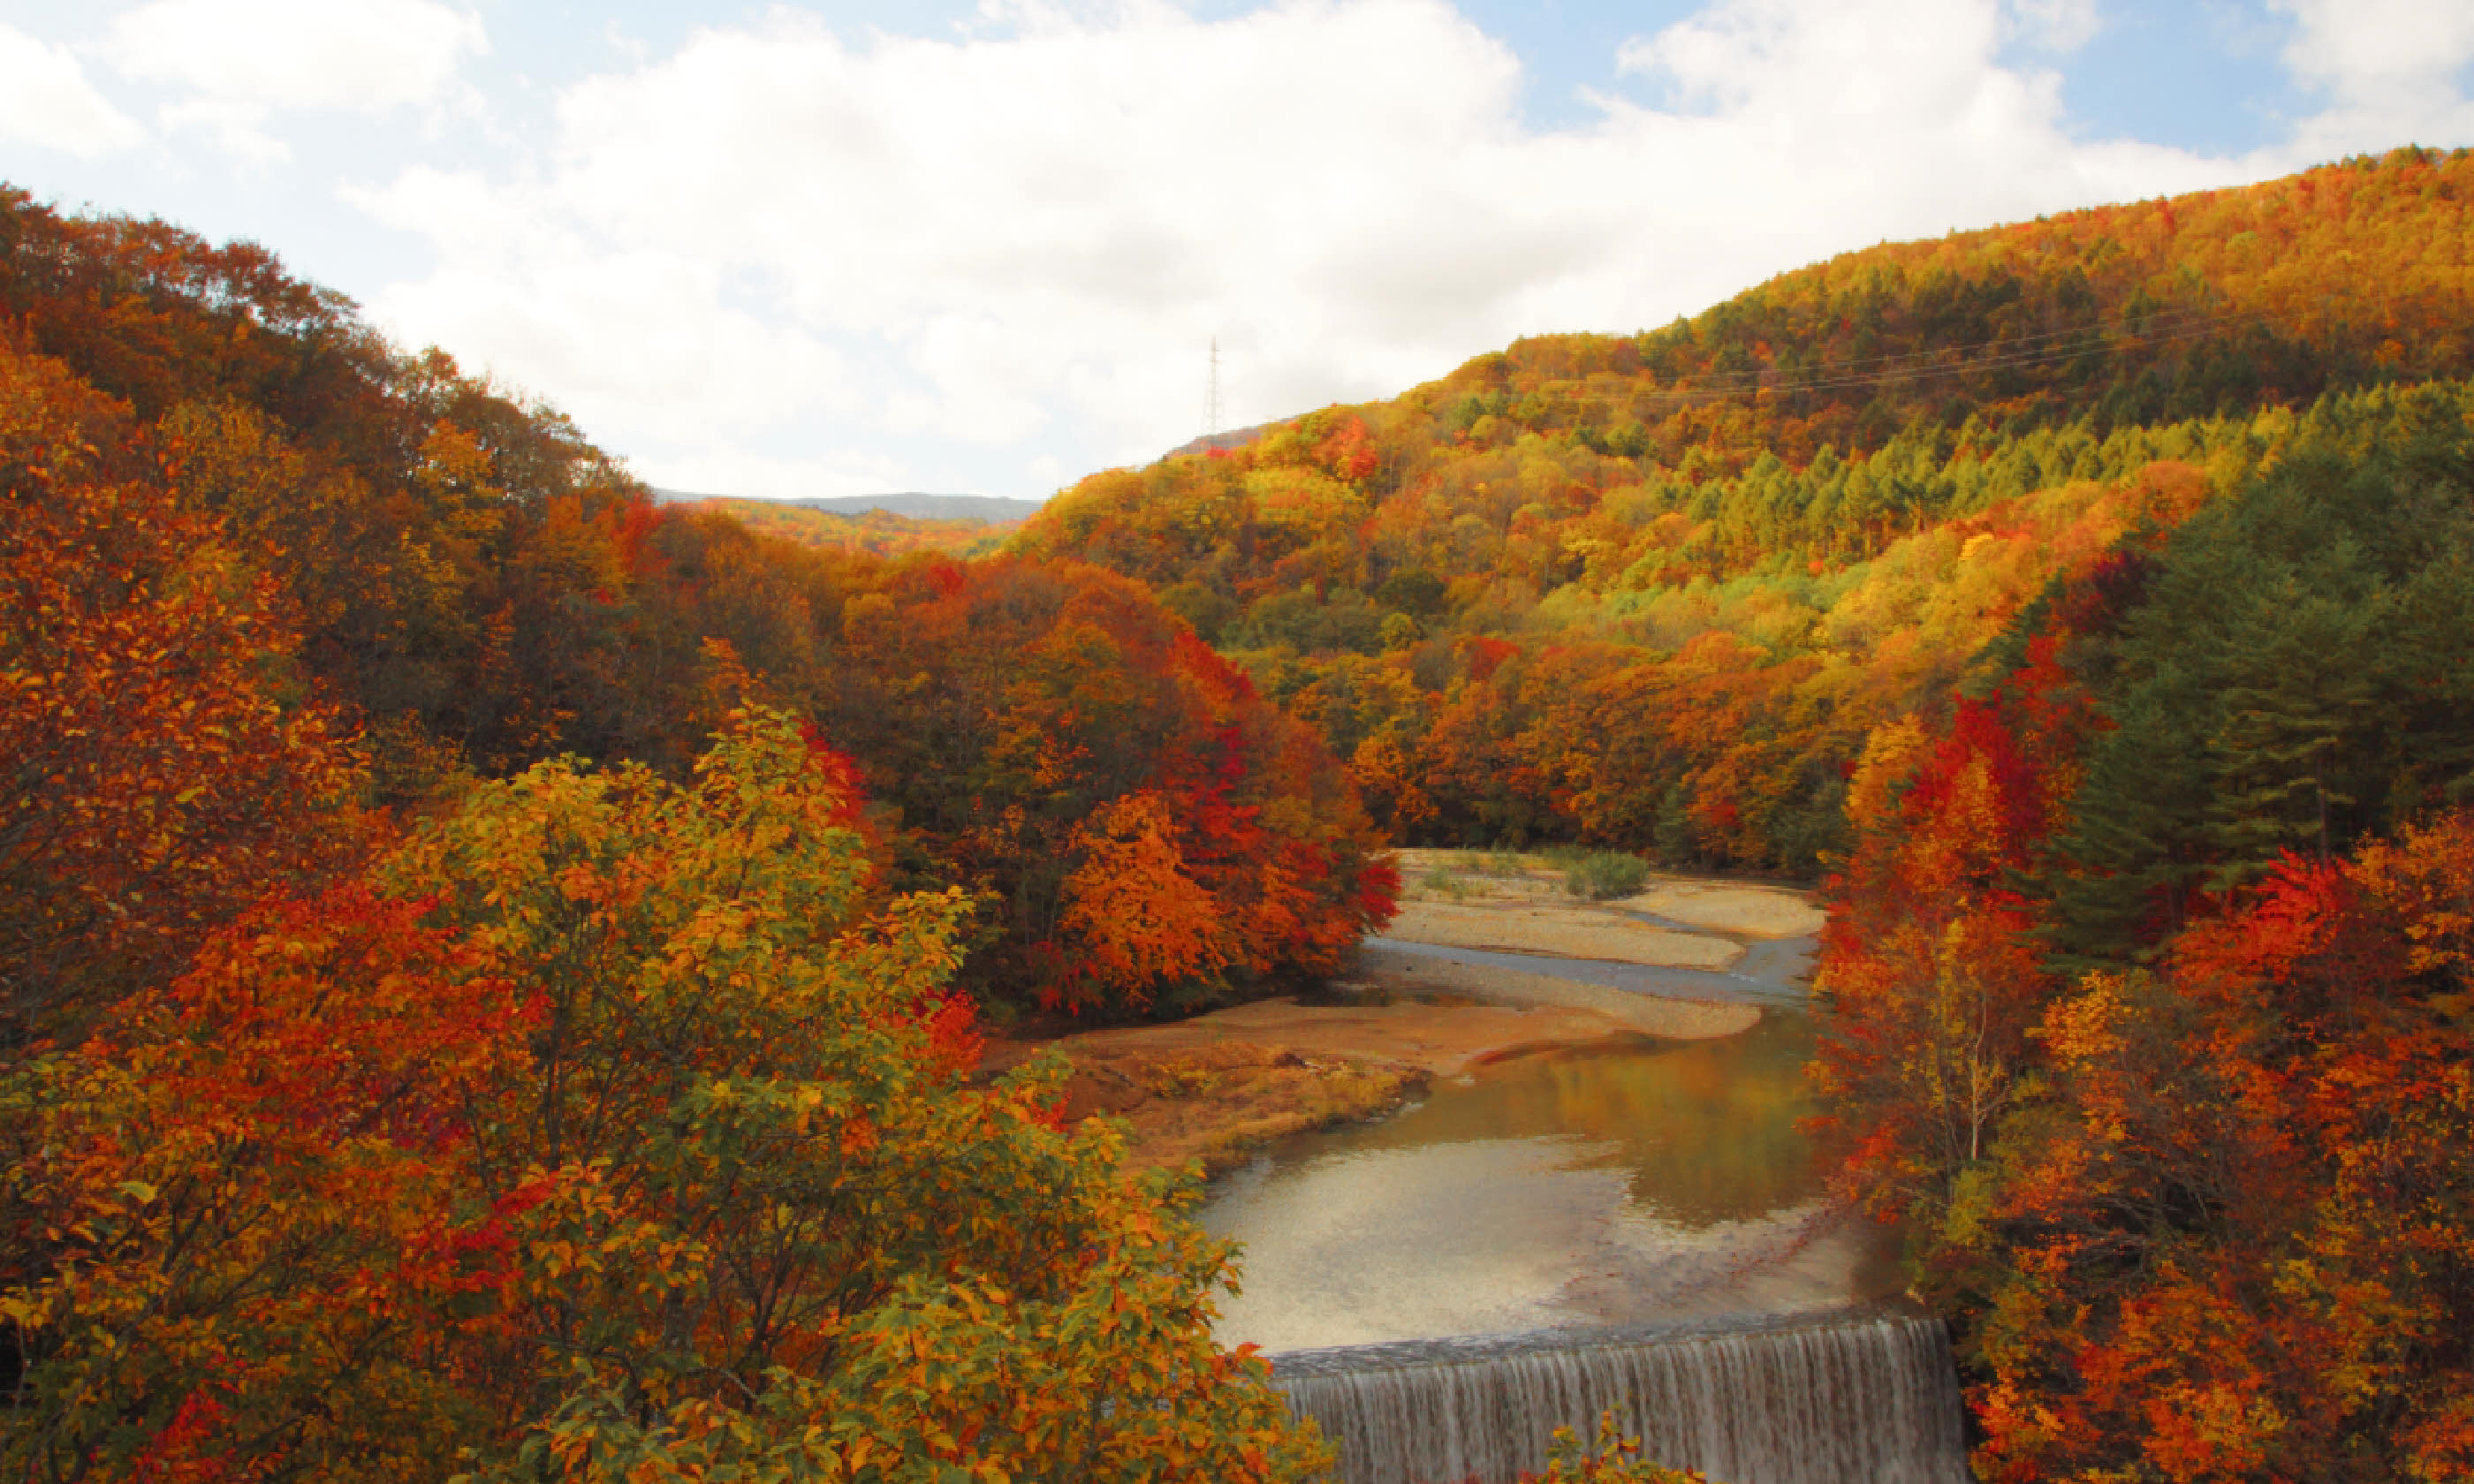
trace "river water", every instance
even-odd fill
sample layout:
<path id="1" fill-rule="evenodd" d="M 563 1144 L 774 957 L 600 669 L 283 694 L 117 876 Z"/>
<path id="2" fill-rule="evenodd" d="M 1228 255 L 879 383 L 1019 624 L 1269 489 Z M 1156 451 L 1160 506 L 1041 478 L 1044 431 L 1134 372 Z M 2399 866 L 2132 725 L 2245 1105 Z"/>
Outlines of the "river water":
<path id="1" fill-rule="evenodd" d="M 1900 1286 L 1884 1233 L 1826 1201 L 1822 1169 L 1797 1122 L 1817 1111 L 1801 1074 L 1813 1041 L 1802 981 L 1809 963 L 1810 940 L 1757 945 L 1725 974 L 1392 945 L 1682 997 L 1749 999 L 1764 1006 L 1761 1022 L 1739 1036 L 1698 1042 L 1638 1041 L 1516 1058 L 1436 1083 L 1424 1099 L 1381 1121 L 1294 1137 L 1215 1183 L 1199 1216 L 1205 1229 L 1244 1243 L 1240 1290 L 1223 1298 L 1218 1338 L 1277 1352 L 1517 1330 L 1816 1311 L 1894 1294 Z"/>

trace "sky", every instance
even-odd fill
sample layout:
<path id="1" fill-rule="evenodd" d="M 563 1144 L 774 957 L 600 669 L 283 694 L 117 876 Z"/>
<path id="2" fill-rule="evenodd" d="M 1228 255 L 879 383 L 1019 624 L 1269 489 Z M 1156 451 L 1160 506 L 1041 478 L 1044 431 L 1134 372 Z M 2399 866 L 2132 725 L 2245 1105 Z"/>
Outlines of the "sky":
<path id="1" fill-rule="evenodd" d="M 65 210 L 163 217 L 210 238 L 259 241 L 298 275 L 344 292 L 404 348 L 437 346 L 515 394 L 552 404 L 657 487 L 774 497 L 922 491 L 1041 498 L 1096 468 L 1146 463 L 1205 429 L 1213 342 L 1225 428 L 1396 394 L 1528 332 L 1630 332 L 1695 313 L 1768 276 L 1845 251 L 2084 206 L 2255 180 L 2397 144 L 2474 145 L 2474 5 L 2465 0 L 1014 0 L 672 5 L 556 0 L 0 0 L 0 178 Z"/>

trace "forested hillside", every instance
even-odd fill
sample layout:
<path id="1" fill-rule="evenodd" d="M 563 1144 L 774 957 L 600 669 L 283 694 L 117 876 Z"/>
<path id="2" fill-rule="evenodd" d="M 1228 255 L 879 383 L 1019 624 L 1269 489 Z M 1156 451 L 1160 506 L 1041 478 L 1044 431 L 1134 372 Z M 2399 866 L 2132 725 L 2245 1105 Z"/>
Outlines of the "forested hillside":
<path id="1" fill-rule="evenodd" d="M 1918 1289 L 1960 1324 L 1975 1378 L 1987 1478 L 2447 1478 L 2474 1464 L 2474 424 L 2459 389 L 2439 386 L 2380 395 L 2389 416 L 2367 425 L 2331 419 L 2172 532 L 2146 532 L 2057 583 L 1987 652 L 1967 699 L 1875 730 L 1850 787 L 1856 848 L 1840 881 L 1820 980 L 1829 1006 L 1820 1069 L 1838 1096 L 1851 1185 L 1880 1211 L 1909 1219 Z"/>
<path id="2" fill-rule="evenodd" d="M 1164 1183 L 1127 1171 L 1108 1125 L 1062 1126 L 1058 1065 L 978 1076 L 978 1024 L 1038 1005 L 1112 1017 L 1193 1007 L 1320 973 L 1392 910 L 1393 875 L 1342 767 L 1132 582 L 1074 562 L 822 552 L 754 533 L 723 512 L 663 508 L 555 413 L 379 340 L 345 303 L 247 244 L 214 248 L 162 223 L 72 219 L 0 190 L 0 1461 L 22 1479 L 1145 1477 L 1207 1481 L 1304 1477 L 1324 1455 L 1247 1358 L 1214 1346 L 1207 1301 L 1227 1260 Z"/>
<path id="3" fill-rule="evenodd" d="M 18 570 L 56 584 L 82 581 L 81 521 L 160 527 L 159 542 L 108 582 L 183 586 L 209 561 L 283 674 L 255 681 L 268 705 L 316 717 L 368 764 L 358 803 L 407 804 L 559 754 L 640 762 L 678 778 L 732 706 L 762 697 L 791 706 L 854 754 L 884 858 L 918 879 L 978 893 L 965 981 L 993 1002 L 1138 1006 L 1165 988 L 1189 1004 L 1283 971 L 1321 969 L 1386 898 L 1374 841 L 1341 775 L 1213 656 L 1173 643 L 1169 618 L 1136 587 L 1061 563 L 960 564 L 925 551 L 892 562 L 773 539 L 720 511 L 657 504 L 554 411 L 515 401 L 434 352 L 406 358 L 381 342 L 334 296 L 286 276 L 269 253 L 244 244 L 215 249 L 160 223 L 66 220 L 12 192 L 0 218 L 0 296 L 13 400 L 30 439 L 10 538 Z M 1071 883 L 1106 871 L 1127 811 L 1201 791 L 1261 822 L 1238 837 L 1160 847 L 1197 908 L 1238 922 L 1267 888 L 1294 909 L 1238 951 L 1197 945 L 1211 932 L 1182 915 L 1145 925 L 1163 944 L 1111 975 L 1090 965 Z M 1004 628 L 944 625 L 935 662 L 980 675 L 964 689 L 888 685 L 880 614 L 1011 602 Z M 133 718 L 93 665 L 72 666 L 46 646 L 85 641 L 12 629 L 12 672 L 58 666 L 96 686 L 94 748 Z M 128 598 L 113 585 L 81 597 L 101 617 Z M 189 828 L 187 804 L 158 801 L 166 829 Z M 944 773 L 915 767 L 918 748 L 937 748 Z M 63 862 L 45 854 L 24 865 L 52 880 Z M 59 715 L 28 711 L 23 726 L 66 726 Z M 969 810 L 945 801 L 966 784 Z"/>
<path id="4" fill-rule="evenodd" d="M 1629 337 L 1568 335 L 1525 340 L 1387 402 L 1318 412 L 1233 450 L 1092 476 L 1055 499 L 1016 548 L 1092 561 L 1140 578 L 1349 759 L 1376 813 L 1409 841 L 1573 838 L 1657 849 L 1669 858 L 1812 874 L 1843 836 L 1844 781 L 1872 728 L 1945 699 L 1968 659 L 2052 579 L 2140 526 L 2171 527 L 2308 435 L 2379 440 L 2393 416 L 2386 389 L 2461 378 L 2474 368 L 2466 242 L 2474 156 L 2405 151 L 2247 188 L 1866 250 L 1774 280 L 1685 323 Z"/>
<path id="5" fill-rule="evenodd" d="M 1529 339 L 1394 400 L 1299 418 L 1240 446 L 1093 476 L 1058 497 L 1015 544 L 1138 575 L 1347 758 L 1376 814 L 1408 841 L 1587 840 L 1693 861 L 1821 877 L 1832 911 L 1818 981 L 1821 1060 L 1850 1196 L 1905 1226 L 1914 1289 L 1953 1324 L 1988 1479 L 2432 1480 L 2474 1470 L 2474 154 L 2403 150 L 2251 187 L 1857 251 L 1760 286 L 1688 322 L 1635 336 Z"/>

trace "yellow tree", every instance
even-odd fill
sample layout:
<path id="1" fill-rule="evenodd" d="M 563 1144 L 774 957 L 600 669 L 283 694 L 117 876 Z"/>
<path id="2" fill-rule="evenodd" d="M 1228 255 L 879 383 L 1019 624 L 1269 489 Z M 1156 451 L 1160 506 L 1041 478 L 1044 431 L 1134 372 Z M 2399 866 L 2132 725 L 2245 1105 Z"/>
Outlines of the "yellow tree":
<path id="1" fill-rule="evenodd" d="M 1159 1184 L 1127 1175 L 1108 1126 L 1057 1127 L 1057 1065 L 976 1087 L 969 1006 L 950 995 L 958 894 L 885 898 L 874 884 L 849 762 L 785 715 L 741 710 L 687 783 L 555 762 L 474 790 L 459 811 L 422 829 L 365 885 L 264 913 L 217 944 L 118 1048 L 95 1041 L 61 1063 L 34 1160 L 12 1171 L 10 1210 L 52 1247 L 52 1270 L 1 1295 L 31 1362 L 0 1461 L 31 1477 L 432 1479 L 460 1466 L 486 1479 L 1280 1479 L 1311 1476 L 1328 1456 L 1270 1389 L 1262 1362 L 1212 1343 L 1210 1297 L 1229 1259 Z"/>

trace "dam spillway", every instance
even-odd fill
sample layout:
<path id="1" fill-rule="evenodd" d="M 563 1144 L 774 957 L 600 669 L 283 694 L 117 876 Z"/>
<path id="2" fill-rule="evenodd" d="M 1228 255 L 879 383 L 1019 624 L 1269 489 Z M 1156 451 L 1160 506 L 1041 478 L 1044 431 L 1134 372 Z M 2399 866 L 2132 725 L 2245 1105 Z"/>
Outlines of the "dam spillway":
<path id="1" fill-rule="evenodd" d="M 1962 1401 L 1946 1332 L 1938 1319 L 1904 1311 L 1864 1307 L 1804 1314 L 1395 1343 L 1273 1354 L 1273 1384 L 1338 1445 L 1346 1484 L 1508 1484 L 1524 1470 L 1541 1470 L 1556 1427 L 1594 1441 L 1599 1414 L 1611 1408 L 1623 1434 L 1641 1439 L 1643 1456 L 1669 1467 L 1695 1469 L 1722 1484 L 1960 1484 L 1967 1479 Z"/>

